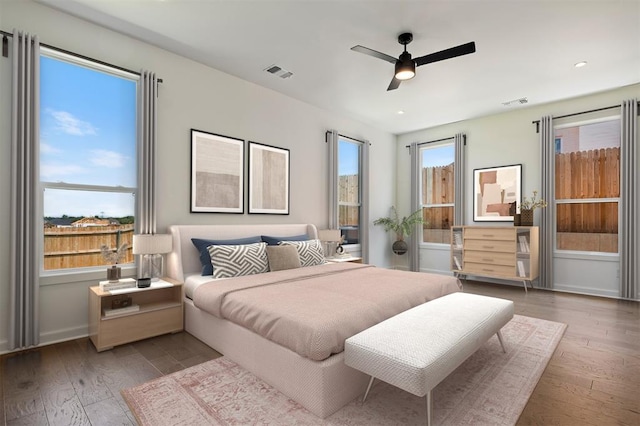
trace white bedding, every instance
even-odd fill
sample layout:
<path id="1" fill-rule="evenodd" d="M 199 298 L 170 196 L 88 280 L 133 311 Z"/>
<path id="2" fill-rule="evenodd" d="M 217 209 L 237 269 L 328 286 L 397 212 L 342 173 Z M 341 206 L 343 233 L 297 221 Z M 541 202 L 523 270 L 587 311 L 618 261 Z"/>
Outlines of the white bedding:
<path id="1" fill-rule="evenodd" d="M 203 276 L 197 273 L 195 274 L 191 274 L 185 275 L 184 287 L 185 295 L 188 299 L 193 299 L 193 294 L 196 288 L 202 284 L 208 282 L 214 281 L 213 275 L 207 275 Z M 224 280 L 228 278 L 218 278 L 214 280 L 216 281 Z"/>

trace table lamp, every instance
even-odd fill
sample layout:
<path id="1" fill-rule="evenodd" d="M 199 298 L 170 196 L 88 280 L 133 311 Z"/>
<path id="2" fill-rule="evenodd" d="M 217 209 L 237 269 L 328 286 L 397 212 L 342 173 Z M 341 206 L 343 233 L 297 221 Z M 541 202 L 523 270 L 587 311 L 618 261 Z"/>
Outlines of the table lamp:
<path id="1" fill-rule="evenodd" d="M 163 274 L 163 254 L 171 252 L 172 248 L 172 237 L 168 234 L 138 234 L 133 236 L 133 246 L 132 251 L 134 255 L 141 255 L 141 261 L 140 274 L 139 278 L 151 278 L 152 281 L 157 281 Z"/>

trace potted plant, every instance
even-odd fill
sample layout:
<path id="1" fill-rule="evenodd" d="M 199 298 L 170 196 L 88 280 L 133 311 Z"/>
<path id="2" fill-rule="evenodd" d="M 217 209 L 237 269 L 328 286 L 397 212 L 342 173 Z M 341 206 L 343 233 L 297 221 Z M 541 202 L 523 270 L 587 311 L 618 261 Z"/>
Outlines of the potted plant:
<path id="1" fill-rule="evenodd" d="M 404 239 L 405 236 L 412 235 L 414 225 L 423 223 L 422 209 L 417 210 L 408 216 L 403 217 L 400 219 L 397 213 L 395 206 L 391 206 L 391 212 L 392 214 L 388 217 L 379 218 L 374 221 L 374 225 L 383 225 L 386 232 L 393 231 L 396 235 L 396 241 L 392 244 L 392 249 L 395 254 L 402 255 L 408 251 L 408 246 Z"/>
<path id="2" fill-rule="evenodd" d="M 543 208 L 547 207 L 547 203 L 544 199 L 537 199 L 538 191 L 534 189 L 532 198 L 524 197 L 522 201 L 520 206 L 520 210 L 519 225 L 524 226 L 533 226 L 533 211 L 537 208 Z M 515 217 L 514 220 L 515 223 Z"/>
<path id="3" fill-rule="evenodd" d="M 101 245 L 101 252 L 103 259 L 107 262 L 112 264 L 112 267 L 107 269 L 107 277 L 108 281 L 113 282 L 118 282 L 121 276 L 121 268 L 116 265 L 125 258 L 127 246 L 129 244 L 125 243 L 115 250 L 109 249 L 107 245 Z"/>

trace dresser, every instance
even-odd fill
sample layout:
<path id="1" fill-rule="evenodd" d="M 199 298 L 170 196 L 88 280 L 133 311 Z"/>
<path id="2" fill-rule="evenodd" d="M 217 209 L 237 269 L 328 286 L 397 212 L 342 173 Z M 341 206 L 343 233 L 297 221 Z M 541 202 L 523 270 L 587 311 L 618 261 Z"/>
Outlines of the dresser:
<path id="1" fill-rule="evenodd" d="M 469 275 L 502 279 L 522 282 L 527 292 L 527 282 L 533 289 L 532 282 L 539 274 L 539 228 L 526 226 L 491 227 L 487 226 L 453 226 L 451 230 L 451 269 L 457 275 L 465 276 Z"/>

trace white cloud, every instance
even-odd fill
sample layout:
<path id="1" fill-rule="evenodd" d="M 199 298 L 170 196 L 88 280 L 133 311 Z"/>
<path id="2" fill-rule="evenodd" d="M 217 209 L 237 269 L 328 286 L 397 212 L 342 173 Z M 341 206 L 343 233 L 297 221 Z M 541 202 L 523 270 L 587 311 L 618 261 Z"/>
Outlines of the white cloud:
<path id="1" fill-rule="evenodd" d="M 92 158 L 91 156 L 90 161 L 93 165 L 110 168 L 123 168 L 127 157 L 117 152 L 105 150 L 91 150 Z"/>
<path id="2" fill-rule="evenodd" d="M 65 111 L 59 111 L 51 109 L 47 109 L 47 112 L 55 119 L 55 129 L 71 135 L 80 136 L 97 134 L 97 128 L 92 125 L 91 123 L 81 120 L 70 113 Z"/>
<path id="3" fill-rule="evenodd" d="M 46 143 L 41 140 L 40 147 L 40 153 L 43 154 L 49 154 L 54 155 L 62 153 L 62 150 L 61 150 L 50 145 Z"/>
<path id="4" fill-rule="evenodd" d="M 57 178 L 59 178 L 72 175 L 83 174 L 87 172 L 87 170 L 81 166 L 70 164 L 66 165 L 58 164 L 42 164 L 40 172 L 41 177 L 46 180 L 54 180 Z"/>

